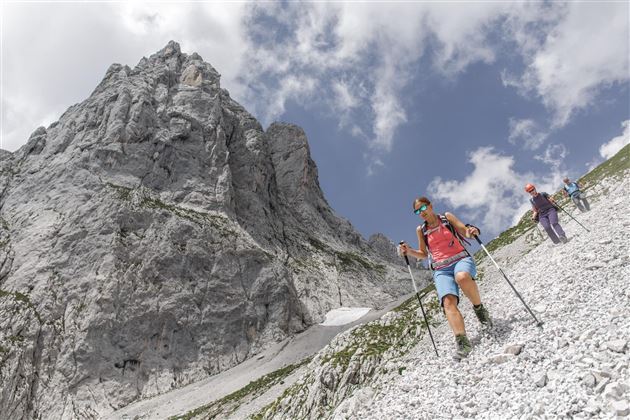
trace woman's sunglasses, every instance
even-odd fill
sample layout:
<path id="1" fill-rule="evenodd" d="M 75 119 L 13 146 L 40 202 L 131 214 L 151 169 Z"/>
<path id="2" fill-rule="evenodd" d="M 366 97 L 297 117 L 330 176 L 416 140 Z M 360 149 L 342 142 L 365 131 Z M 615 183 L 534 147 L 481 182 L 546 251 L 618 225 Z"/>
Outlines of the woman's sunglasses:
<path id="1" fill-rule="evenodd" d="M 423 204 L 422 206 L 414 210 L 414 214 L 418 215 L 422 212 L 427 210 L 428 206 L 427 204 Z"/>

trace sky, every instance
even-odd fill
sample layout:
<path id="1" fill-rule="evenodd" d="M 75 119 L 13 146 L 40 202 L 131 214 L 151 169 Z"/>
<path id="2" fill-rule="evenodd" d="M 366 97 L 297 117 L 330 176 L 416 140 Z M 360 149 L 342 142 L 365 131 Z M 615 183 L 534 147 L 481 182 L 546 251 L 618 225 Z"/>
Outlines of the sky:
<path id="1" fill-rule="evenodd" d="M 0 2 L 1 34 L 1 95 L 0 148 L 15 152 L 38 126 L 52 124 L 70 106 L 87 98 L 113 62 L 134 66 L 145 56 L 153 54 L 175 39 L 185 53 L 197 52 L 221 73 L 221 85 L 266 127 L 276 120 L 297 124 L 306 131 L 324 195 L 337 214 L 349 220 L 366 238 L 379 231 L 396 241 L 416 242 L 415 228 L 421 220 L 412 213 L 412 200 L 419 195 L 429 196 L 438 212 L 448 211 L 482 229 L 481 239 L 488 241 L 517 220 L 529 206 L 523 187 L 529 181 L 548 193 L 559 189 L 565 176 L 575 179 L 616 153 L 630 138 L 630 7 L 628 1 L 568 2 L 462 2 L 458 1 L 392 2 L 189 2 L 185 3 L 107 2 Z"/>

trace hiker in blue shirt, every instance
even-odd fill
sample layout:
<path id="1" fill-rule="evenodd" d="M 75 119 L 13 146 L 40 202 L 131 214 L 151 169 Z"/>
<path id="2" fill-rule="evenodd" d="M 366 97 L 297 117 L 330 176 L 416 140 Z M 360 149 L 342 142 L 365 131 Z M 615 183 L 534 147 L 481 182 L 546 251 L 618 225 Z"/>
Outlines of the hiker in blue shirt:
<path id="1" fill-rule="evenodd" d="M 588 202 L 581 192 L 579 184 L 576 182 L 571 182 L 567 176 L 563 181 L 564 183 L 563 192 L 565 196 L 569 196 L 574 203 L 581 212 L 585 212 L 590 210 L 590 206 Z"/>
<path id="2" fill-rule="evenodd" d="M 528 183 L 525 187 L 525 191 L 531 195 L 530 202 L 532 205 L 532 219 L 540 223 L 543 227 L 554 244 L 565 243 L 568 241 L 565 233 L 558 221 L 558 217 L 555 203 L 552 197 L 548 194 L 544 192 L 538 193 L 534 185 Z"/>

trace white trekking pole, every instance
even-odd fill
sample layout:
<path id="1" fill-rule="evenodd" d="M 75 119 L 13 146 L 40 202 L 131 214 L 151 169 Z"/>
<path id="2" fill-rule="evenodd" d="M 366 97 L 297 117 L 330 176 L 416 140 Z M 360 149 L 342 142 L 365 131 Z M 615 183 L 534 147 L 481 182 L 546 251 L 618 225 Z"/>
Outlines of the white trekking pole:
<path id="1" fill-rule="evenodd" d="M 475 234 L 475 238 L 481 247 L 496 267 L 501 273 L 514 292 L 534 319 L 536 322 L 538 327 L 542 327 L 543 323 L 539 321 L 531 310 L 525 302 L 519 293 L 510 281 L 506 275 L 493 258 L 480 239 Z"/>
<path id="2" fill-rule="evenodd" d="M 422 303 L 416 284 L 410 265 L 408 258 L 406 254 L 402 255 L 404 256 L 407 266 L 409 273 L 411 277 L 415 293 L 417 297 L 424 319 L 426 325 L 437 357 L 439 357 L 439 354 L 436 345 L 434 341 L 427 317 L 423 307 Z M 401 245 L 405 242 L 401 240 L 400 245 Z"/>

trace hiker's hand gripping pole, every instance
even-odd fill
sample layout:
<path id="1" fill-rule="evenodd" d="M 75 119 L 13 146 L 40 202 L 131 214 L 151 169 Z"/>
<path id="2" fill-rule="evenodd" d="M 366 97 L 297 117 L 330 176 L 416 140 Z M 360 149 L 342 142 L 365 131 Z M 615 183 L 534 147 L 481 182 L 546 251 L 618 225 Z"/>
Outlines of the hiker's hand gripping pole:
<path id="1" fill-rule="evenodd" d="M 428 331 L 437 357 L 440 357 L 429 325 L 428 319 L 424 310 L 418 290 L 416 284 L 410 265 L 408 258 L 405 252 L 404 254 L 402 254 L 404 258 L 413 284 L 414 290 L 418 300 L 423 316 Z M 399 246 L 403 244 L 404 240 L 399 243 Z"/>
<path id="2" fill-rule="evenodd" d="M 510 281 L 507 276 L 499 266 L 493 258 L 485 246 L 476 234 L 474 237 L 484 251 L 496 267 L 501 273 L 514 292 L 521 301 L 527 310 L 536 322 L 538 327 L 542 327 L 543 323 L 539 321 L 516 289 Z"/>

